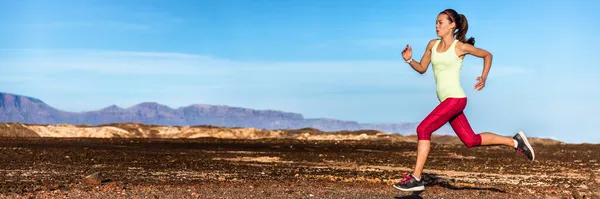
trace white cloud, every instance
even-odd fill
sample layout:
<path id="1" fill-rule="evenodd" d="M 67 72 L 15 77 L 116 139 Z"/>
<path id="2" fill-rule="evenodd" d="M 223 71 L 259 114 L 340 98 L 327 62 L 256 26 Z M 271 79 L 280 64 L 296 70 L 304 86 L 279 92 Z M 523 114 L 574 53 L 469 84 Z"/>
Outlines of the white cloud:
<path id="1" fill-rule="evenodd" d="M 60 21 L 41 23 L 37 23 L 21 24 L 27 29 L 42 29 L 46 30 L 53 29 L 73 29 L 90 28 L 99 29 L 122 30 L 146 30 L 150 29 L 150 25 L 142 23 L 130 22 L 121 21 L 113 20 L 95 20 L 91 21 L 87 20 L 85 21 Z"/>
<path id="2" fill-rule="evenodd" d="M 91 74 L 122 75 L 200 75 L 209 76 L 220 75 L 224 77 L 231 75 L 252 79 L 259 75 L 275 79 L 282 75 L 294 79 L 305 79 L 300 76 L 315 77 L 322 79 L 340 79 L 336 77 L 349 77 L 356 78 L 348 81 L 353 82 L 370 79 L 374 81 L 384 81 L 409 75 L 413 75 L 413 71 L 407 70 L 405 64 L 395 61 L 359 61 L 337 62 L 243 62 L 218 59 L 207 56 L 179 53 L 139 52 L 81 50 L 22 50 L 15 52 L 19 56 L 10 57 L 1 61 L 0 64 L 13 67 L 9 71 L 13 70 L 18 73 L 35 74 L 42 74 L 62 72 L 79 72 Z M 364 76 L 359 78 L 355 76 Z"/>
<path id="3" fill-rule="evenodd" d="M 505 67 L 499 66 L 501 67 L 495 67 L 493 68 L 494 72 L 494 76 L 502 76 L 515 75 L 530 74 L 535 72 L 536 71 L 532 68 L 516 67 Z"/>
<path id="4" fill-rule="evenodd" d="M 297 111 L 309 115 L 322 116 L 320 115 L 339 116 L 343 113 L 335 113 L 319 107 L 330 106 L 343 106 L 336 99 L 358 104 L 369 103 L 363 99 L 383 99 L 391 102 L 395 99 L 388 96 L 400 96 L 420 90 L 431 93 L 433 82 L 430 74 L 423 76 L 415 72 L 403 62 L 391 61 L 343 61 L 321 62 L 250 62 L 219 59 L 208 56 L 180 53 L 109 51 L 89 50 L 58 50 L 24 49 L 15 50 L 3 49 L 2 54 L 7 58 L 0 60 L 0 66 L 6 69 L 2 75 L 12 82 L 0 85 L 0 90 L 22 93 L 28 93 L 54 103 L 58 108 L 71 109 L 70 98 L 88 99 L 91 109 L 103 107 L 123 100 L 121 96 L 127 96 L 128 102 L 137 101 L 156 101 L 174 107 L 188 105 L 187 103 L 213 103 Z M 97 96 L 112 96 L 112 100 L 97 101 Z M 85 107 L 75 107 L 79 110 L 85 110 Z M 368 109 L 374 113 L 377 109 Z M 18 86 L 15 81 L 22 81 Z"/>
<path id="5" fill-rule="evenodd" d="M 0 75 L 0 82 L 10 84 L 19 84 L 35 80 L 35 78 L 31 76 L 17 75 L 11 75 L 4 74 Z"/>
<path id="6" fill-rule="evenodd" d="M 4 76 L 12 76 L 12 79 L 18 78 L 38 79 L 47 83 L 53 79 L 60 78 L 56 81 L 73 83 L 65 80 L 84 80 L 90 76 L 101 76 L 105 78 L 124 77 L 154 77 L 167 79 L 153 79 L 152 81 L 188 86 L 192 84 L 215 85 L 242 88 L 261 86 L 269 88 L 280 87 L 287 87 L 297 89 L 307 86 L 317 86 L 321 89 L 328 88 L 333 92 L 355 88 L 363 90 L 387 88 L 387 90 L 400 87 L 430 88 L 433 84 L 432 74 L 431 70 L 423 76 L 417 73 L 402 61 L 371 60 L 361 61 L 285 62 L 256 62 L 226 60 L 202 55 L 179 53 L 84 50 L 59 50 L 23 49 L 11 51 L 6 49 L 2 52 L 14 55 L 0 61 L 0 65 L 11 67 L 5 71 Z M 533 72 L 532 70 L 513 67 L 494 66 L 492 70 L 495 77 Z M 468 67 L 471 74 L 477 74 L 476 67 Z M 63 76 L 55 77 L 56 73 Z M 130 82 L 137 81 L 133 78 Z M 69 76 L 64 74 L 73 74 Z"/>
<path id="7" fill-rule="evenodd" d="M 122 75 L 195 75 L 207 73 L 207 71 L 212 74 L 225 71 L 217 66 L 227 65 L 227 61 L 222 61 L 203 56 L 175 53 L 139 52 L 111 51 L 83 50 L 21 50 L 18 56 L 0 61 L 4 65 L 8 65 L 12 66 L 14 70 L 31 73 L 81 72 Z"/>
<path id="8" fill-rule="evenodd" d="M 417 37 L 416 36 L 404 37 L 399 37 L 377 38 L 365 39 L 361 40 L 357 40 L 353 42 L 357 46 L 369 48 L 388 48 L 403 49 L 407 44 L 413 48 L 413 57 L 419 57 L 423 54 L 416 55 L 415 52 L 421 52 L 425 50 L 425 48 L 430 40 L 435 39 L 435 35 L 434 35 L 430 37 L 425 37 L 421 36 Z M 399 56 L 401 56 L 399 51 Z"/>
<path id="9" fill-rule="evenodd" d="M 531 74 L 536 72 L 535 69 L 529 67 L 511 66 L 492 64 L 488 76 L 491 78 L 509 76 L 518 75 Z M 482 74 L 483 70 L 483 61 L 481 60 L 482 63 L 477 65 L 471 64 L 466 64 L 463 66 L 463 70 L 467 75 L 472 76 L 479 76 Z"/>

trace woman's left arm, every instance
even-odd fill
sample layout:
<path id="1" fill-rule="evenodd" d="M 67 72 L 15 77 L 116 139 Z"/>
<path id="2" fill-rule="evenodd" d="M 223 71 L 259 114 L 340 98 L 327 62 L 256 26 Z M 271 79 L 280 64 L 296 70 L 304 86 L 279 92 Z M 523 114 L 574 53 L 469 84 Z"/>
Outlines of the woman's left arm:
<path id="1" fill-rule="evenodd" d="M 484 60 L 484 66 L 483 71 L 481 76 L 477 78 L 477 82 L 475 86 L 475 90 L 480 90 L 484 87 L 491 67 L 492 61 L 492 57 L 493 57 L 491 53 L 484 49 L 474 47 L 473 45 L 467 43 L 463 43 L 460 47 L 460 49 L 463 53 L 460 54 L 470 54 L 477 57 L 485 59 Z"/>

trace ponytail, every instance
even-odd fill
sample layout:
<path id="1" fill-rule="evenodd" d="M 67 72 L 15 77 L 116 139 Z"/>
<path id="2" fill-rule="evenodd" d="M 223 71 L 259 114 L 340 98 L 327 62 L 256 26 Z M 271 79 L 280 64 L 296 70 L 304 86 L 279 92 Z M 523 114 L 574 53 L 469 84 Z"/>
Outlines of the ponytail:
<path id="1" fill-rule="evenodd" d="M 460 18 L 459 23 L 457 23 L 457 26 L 459 27 L 456 27 L 458 30 L 455 34 L 456 39 L 462 42 L 472 44 L 470 45 L 474 45 L 475 41 L 476 40 L 472 37 L 471 37 L 468 39 L 466 39 L 466 34 L 468 30 L 468 23 L 467 19 L 464 14 L 459 14 Z"/>

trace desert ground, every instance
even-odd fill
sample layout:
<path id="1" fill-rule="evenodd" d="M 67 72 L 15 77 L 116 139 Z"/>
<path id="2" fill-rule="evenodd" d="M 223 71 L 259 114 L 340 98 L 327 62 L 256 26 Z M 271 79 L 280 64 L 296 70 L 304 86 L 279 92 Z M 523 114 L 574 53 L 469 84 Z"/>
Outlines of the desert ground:
<path id="1" fill-rule="evenodd" d="M 0 126 L 0 198 L 337 198 L 530 198 L 600 198 L 600 144 L 567 144 L 547 139 L 531 138 L 536 154 L 536 161 L 530 161 L 512 149 L 500 146 L 467 148 L 454 136 L 434 136 L 430 155 L 425 170 L 426 190 L 422 192 L 401 192 L 390 185 L 399 181 L 402 174 L 411 172 L 416 158 L 416 137 L 370 131 L 323 132 L 313 129 L 285 130 L 268 130 L 203 126 L 187 127 L 170 127 L 134 124 L 114 124 L 101 126 L 37 125 L 6 123 Z"/>

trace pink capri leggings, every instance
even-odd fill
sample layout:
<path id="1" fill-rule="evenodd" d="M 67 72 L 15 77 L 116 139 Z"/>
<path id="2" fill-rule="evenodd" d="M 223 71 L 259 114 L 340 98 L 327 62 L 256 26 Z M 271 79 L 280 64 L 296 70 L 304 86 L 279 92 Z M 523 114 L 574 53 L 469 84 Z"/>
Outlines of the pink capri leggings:
<path id="1" fill-rule="evenodd" d="M 481 145 L 481 135 L 474 133 L 463 111 L 465 109 L 467 102 L 467 98 L 448 98 L 443 101 L 421 122 L 417 128 L 417 132 L 418 140 L 429 140 L 432 133 L 443 126 L 445 123 L 449 122 L 452 128 L 463 143 L 469 148 Z"/>

